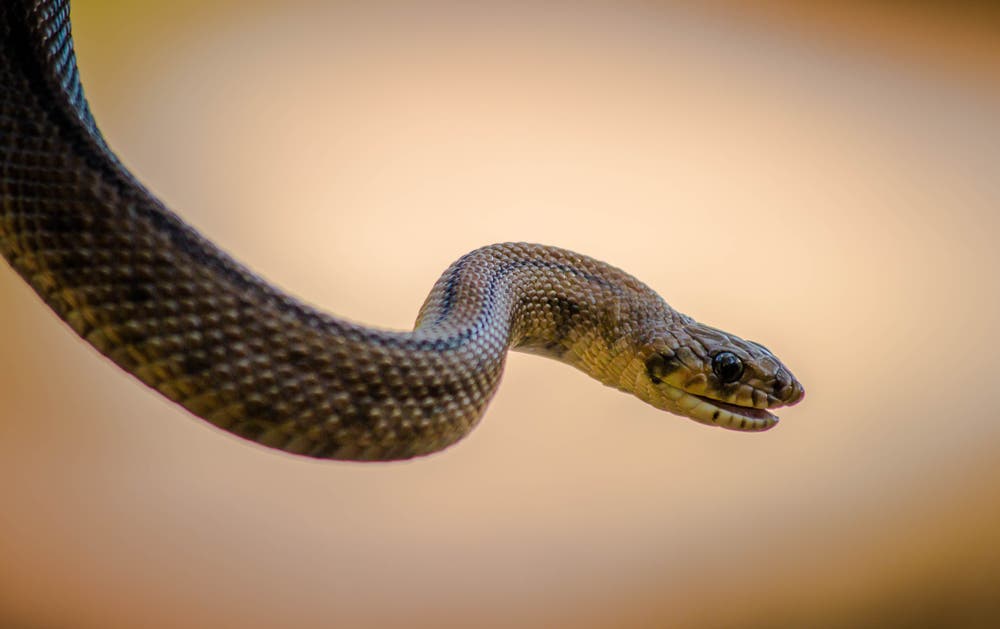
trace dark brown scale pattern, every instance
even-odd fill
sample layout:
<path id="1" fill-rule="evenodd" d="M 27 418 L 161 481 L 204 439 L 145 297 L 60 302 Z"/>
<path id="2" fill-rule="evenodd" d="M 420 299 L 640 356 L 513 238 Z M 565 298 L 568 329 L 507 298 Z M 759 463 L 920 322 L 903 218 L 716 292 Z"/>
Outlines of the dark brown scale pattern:
<path id="1" fill-rule="evenodd" d="M 674 352 L 683 363 L 701 362 L 686 347 L 685 321 L 638 280 L 606 264 L 557 248 L 524 244 L 493 245 L 468 254 L 452 265 L 432 289 L 412 333 L 368 329 L 314 310 L 263 282 L 181 221 L 143 188 L 107 147 L 89 111 L 77 73 L 66 1 L 6 0 L 0 12 L 0 253 L 73 330 L 129 373 L 198 416 L 236 434 L 276 448 L 310 456 L 364 460 L 400 459 L 439 450 L 461 438 L 477 423 L 499 382 L 507 349 L 517 347 L 569 362 L 603 381 L 661 406 L 644 367 L 651 351 Z"/>

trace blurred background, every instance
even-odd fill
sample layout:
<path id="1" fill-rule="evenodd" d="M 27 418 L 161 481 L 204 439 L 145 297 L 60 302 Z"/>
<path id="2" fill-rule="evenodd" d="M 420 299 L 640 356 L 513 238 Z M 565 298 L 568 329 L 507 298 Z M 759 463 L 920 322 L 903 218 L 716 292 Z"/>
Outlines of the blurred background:
<path id="1" fill-rule="evenodd" d="M 314 461 L 264 449 L 216 430 L 148 391 L 75 337 L 4 264 L 0 276 L 0 626 L 26 628 L 195 627 L 983 627 L 1000 625 L 1000 418 L 997 407 L 1000 235 L 1000 25 L 996 11 L 966 3 L 724 3 L 194 2 L 87 1 L 73 5 L 74 30 L 84 83 L 97 120 L 119 155 L 157 195 L 241 260 L 300 297 L 350 319 L 408 329 L 430 285 L 452 260 L 479 245 L 506 240 L 536 241 L 574 249 L 632 271 L 683 313 L 770 346 L 805 384 L 808 397 L 767 434 L 736 434 L 665 415 L 555 362 L 516 353 L 482 425 L 460 444 L 432 457 L 385 465 Z"/>

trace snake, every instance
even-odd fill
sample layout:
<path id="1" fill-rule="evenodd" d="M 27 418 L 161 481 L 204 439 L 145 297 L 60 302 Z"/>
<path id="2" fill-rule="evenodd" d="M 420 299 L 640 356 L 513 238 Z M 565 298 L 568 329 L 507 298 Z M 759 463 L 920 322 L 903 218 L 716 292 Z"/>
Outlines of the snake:
<path id="1" fill-rule="evenodd" d="M 748 432 L 766 431 L 779 421 L 771 411 L 803 400 L 804 387 L 771 351 L 759 344 L 699 322 L 673 309 L 652 288 L 612 265 L 558 247 L 524 243 L 492 244 L 460 257 L 436 280 L 410 331 L 373 328 L 324 312 L 272 285 L 216 246 L 153 196 L 110 148 L 91 113 L 79 76 L 71 30 L 69 0 L 3 0 L 0 13 L 0 255 L 74 332 L 116 365 L 187 411 L 226 431 L 265 446 L 308 457 L 361 461 L 401 460 L 437 452 L 463 438 L 477 425 L 499 384 L 509 349 L 554 358 L 664 411 L 710 425 Z"/>

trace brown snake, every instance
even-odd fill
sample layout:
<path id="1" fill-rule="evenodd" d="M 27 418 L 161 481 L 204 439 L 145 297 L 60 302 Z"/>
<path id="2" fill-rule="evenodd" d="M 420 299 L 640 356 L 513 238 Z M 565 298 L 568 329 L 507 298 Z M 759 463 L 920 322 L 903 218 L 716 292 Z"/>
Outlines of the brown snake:
<path id="1" fill-rule="evenodd" d="M 652 289 L 615 267 L 569 251 L 535 244 L 497 244 L 471 252 L 452 264 L 435 284 L 411 332 L 371 329 L 315 310 L 266 283 L 196 232 L 145 190 L 106 145 L 90 113 L 78 78 L 66 0 L 3 0 L 0 15 L 0 253 L 74 331 L 125 370 L 192 413 L 234 434 L 293 453 L 334 459 L 391 460 L 436 452 L 465 436 L 479 420 L 498 385 L 508 348 L 545 355 L 577 367 L 605 384 L 633 394 L 656 407 L 709 424 L 747 431 L 768 430 L 777 420 L 767 409 L 798 403 L 804 395 L 802 386 L 767 348 L 707 326 L 673 310 Z"/>

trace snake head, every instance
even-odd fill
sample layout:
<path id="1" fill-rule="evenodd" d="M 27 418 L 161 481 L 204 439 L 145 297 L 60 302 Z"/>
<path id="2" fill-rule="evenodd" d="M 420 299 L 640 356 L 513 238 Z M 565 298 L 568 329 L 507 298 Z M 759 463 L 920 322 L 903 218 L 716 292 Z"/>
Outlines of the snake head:
<path id="1" fill-rule="evenodd" d="M 654 406 L 708 424 L 742 431 L 763 431 L 774 426 L 778 420 L 768 409 L 799 403 L 804 396 L 804 389 L 798 381 L 770 350 L 752 341 L 748 341 L 682 316 L 682 326 L 649 346 L 650 351 L 644 357 L 646 386 L 638 387 L 636 393 Z"/>

